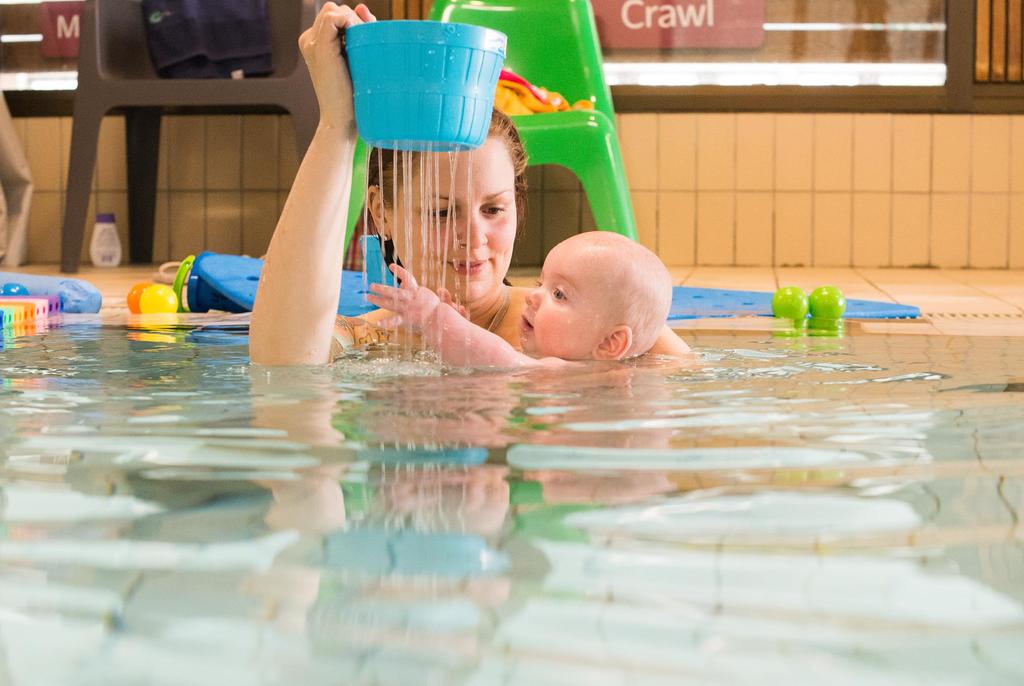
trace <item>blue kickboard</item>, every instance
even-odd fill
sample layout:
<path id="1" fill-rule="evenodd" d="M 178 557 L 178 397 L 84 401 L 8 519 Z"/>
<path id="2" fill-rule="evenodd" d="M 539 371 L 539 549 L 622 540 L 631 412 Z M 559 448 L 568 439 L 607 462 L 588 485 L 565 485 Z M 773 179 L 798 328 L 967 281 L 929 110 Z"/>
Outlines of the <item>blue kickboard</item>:
<path id="1" fill-rule="evenodd" d="M 255 258 L 233 255 L 226 255 L 211 253 L 203 253 L 197 257 L 192 269 L 192 274 L 198 276 L 206 285 L 236 305 L 240 311 L 251 311 L 255 300 L 257 288 L 263 261 Z M 338 313 L 345 316 L 358 316 L 377 309 L 364 299 L 369 287 L 362 272 L 344 270 L 342 280 Z"/>
<path id="2" fill-rule="evenodd" d="M 746 316 L 770 316 L 772 293 L 762 292 L 695 288 L 676 286 L 673 293 L 673 300 L 668 320 Z M 193 270 L 207 285 L 246 311 L 252 310 L 263 260 L 239 256 L 204 253 L 197 257 Z M 365 300 L 369 283 L 362 272 L 344 270 L 342 280 L 338 313 L 345 316 L 358 316 L 377 309 Z M 846 318 L 871 319 L 917 318 L 921 314 L 917 307 L 863 300 L 847 300 Z"/>

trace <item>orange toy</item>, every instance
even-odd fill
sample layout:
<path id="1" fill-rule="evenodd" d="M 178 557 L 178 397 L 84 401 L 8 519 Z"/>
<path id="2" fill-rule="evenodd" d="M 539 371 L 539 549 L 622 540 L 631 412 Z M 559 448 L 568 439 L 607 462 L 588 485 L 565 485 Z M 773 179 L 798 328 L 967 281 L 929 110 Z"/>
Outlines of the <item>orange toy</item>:
<path id="1" fill-rule="evenodd" d="M 134 314 L 141 314 L 140 301 L 141 295 L 146 288 L 154 284 L 147 282 L 141 282 L 134 285 L 127 294 L 126 300 L 129 311 Z"/>

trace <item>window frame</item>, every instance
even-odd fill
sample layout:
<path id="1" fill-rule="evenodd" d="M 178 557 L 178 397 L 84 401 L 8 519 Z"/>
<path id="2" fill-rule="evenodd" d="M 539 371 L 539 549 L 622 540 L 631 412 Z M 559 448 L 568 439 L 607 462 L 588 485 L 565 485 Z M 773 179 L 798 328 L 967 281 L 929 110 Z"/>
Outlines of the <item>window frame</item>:
<path id="1" fill-rule="evenodd" d="M 945 85 L 940 87 L 901 87 L 867 86 L 837 87 L 774 86 L 613 86 L 611 90 L 617 112 L 760 111 L 783 112 L 803 111 L 826 112 L 1013 113 L 1024 113 L 1024 84 L 1004 84 L 974 83 L 976 4 L 974 0 L 947 0 L 946 11 L 947 28 L 945 37 L 947 76 Z"/>
<path id="2" fill-rule="evenodd" d="M 722 111 L 735 112 L 868 112 L 1010 114 L 1024 113 L 1024 83 L 976 83 L 974 77 L 976 0 L 947 0 L 945 37 L 947 76 L 945 85 L 940 87 L 894 87 L 872 86 L 832 87 L 789 86 L 615 86 L 611 88 L 616 111 L 621 113 Z M 9 91 L 4 94 L 13 116 L 71 116 L 74 91 Z M 253 112 L 279 112 L 276 108 L 257 108 Z M 390 16 L 385 9 L 378 16 Z"/>

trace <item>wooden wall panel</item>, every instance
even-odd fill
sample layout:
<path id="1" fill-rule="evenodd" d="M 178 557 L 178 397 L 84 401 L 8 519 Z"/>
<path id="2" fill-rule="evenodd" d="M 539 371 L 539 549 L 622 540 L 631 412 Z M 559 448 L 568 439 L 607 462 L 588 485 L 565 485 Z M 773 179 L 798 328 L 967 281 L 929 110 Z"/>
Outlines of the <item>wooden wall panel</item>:
<path id="1" fill-rule="evenodd" d="M 433 0 L 391 0 L 392 19 L 421 19 L 426 18 L 433 3 Z"/>
<path id="2" fill-rule="evenodd" d="M 1007 38 L 1007 81 L 1018 82 L 1024 80 L 1024 0 L 1009 0 L 1007 14 L 1008 33 Z"/>
<path id="3" fill-rule="evenodd" d="M 976 0 L 976 51 L 975 80 L 979 82 L 1001 83 L 1006 82 L 1021 83 L 1024 79 L 1024 0 Z"/>
<path id="4" fill-rule="evenodd" d="M 1005 82 L 1006 74 L 1007 4 L 1006 0 L 991 0 L 992 6 L 991 31 L 991 58 L 990 81 L 995 82 Z"/>
<path id="5" fill-rule="evenodd" d="M 988 82 L 990 77 L 991 17 L 991 7 L 990 0 L 977 0 L 976 9 L 976 43 L 975 76 L 976 81 Z"/>

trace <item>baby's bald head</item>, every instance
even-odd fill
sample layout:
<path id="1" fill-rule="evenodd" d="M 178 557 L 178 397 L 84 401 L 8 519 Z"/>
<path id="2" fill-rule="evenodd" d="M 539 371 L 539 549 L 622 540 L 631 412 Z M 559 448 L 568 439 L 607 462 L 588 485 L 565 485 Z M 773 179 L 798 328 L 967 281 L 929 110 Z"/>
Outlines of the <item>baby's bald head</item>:
<path id="1" fill-rule="evenodd" d="M 551 252 L 561 252 L 563 258 L 575 264 L 581 276 L 594 290 L 607 317 L 606 322 L 609 326 L 627 325 L 632 331 L 633 344 L 623 357 L 632 357 L 646 353 L 652 348 L 665 324 L 671 306 L 672 288 L 671 278 L 665 266 L 653 252 L 640 244 L 616 233 L 600 231 L 577 234 L 558 245 Z"/>

